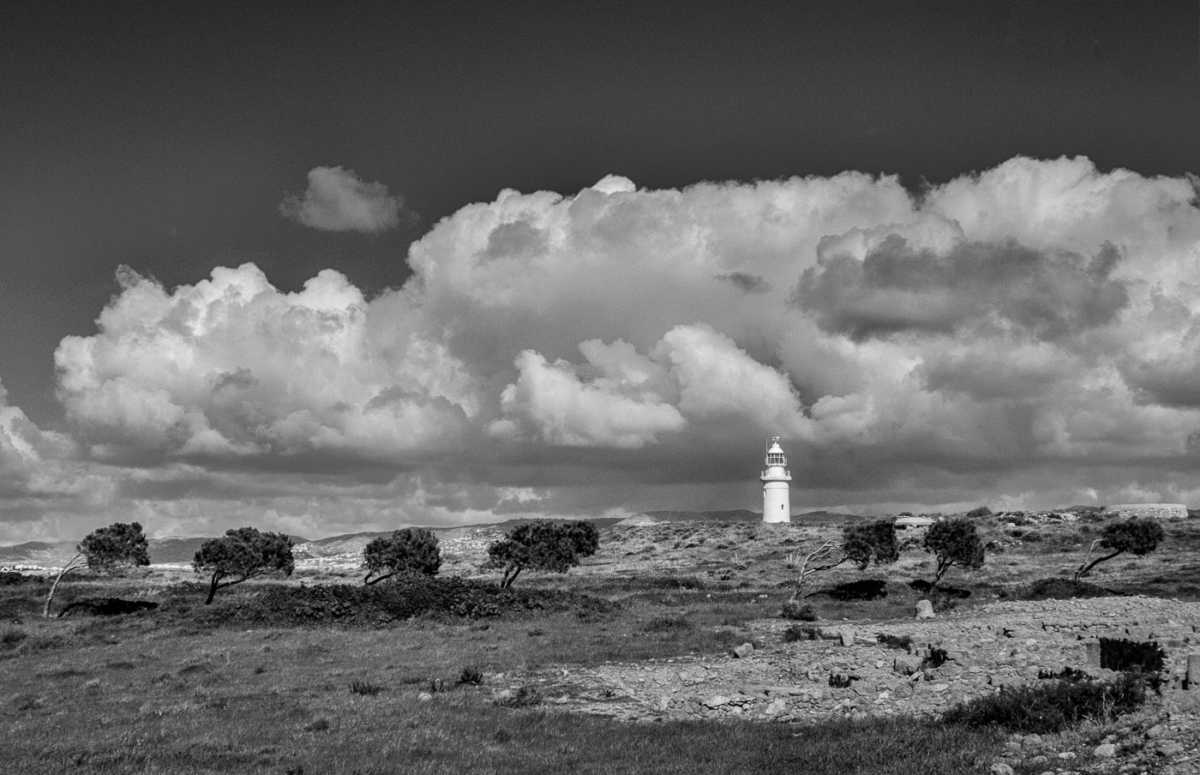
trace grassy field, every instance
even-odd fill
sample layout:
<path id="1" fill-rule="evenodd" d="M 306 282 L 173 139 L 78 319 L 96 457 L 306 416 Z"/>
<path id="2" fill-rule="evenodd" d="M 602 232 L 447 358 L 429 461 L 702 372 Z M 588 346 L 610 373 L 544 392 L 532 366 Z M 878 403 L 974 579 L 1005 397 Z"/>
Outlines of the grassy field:
<path id="1" fill-rule="evenodd" d="M 717 552 L 692 575 L 658 573 L 648 551 L 641 573 L 580 568 L 569 575 L 524 579 L 521 586 L 563 589 L 612 602 L 611 610 L 566 609 L 472 620 L 425 615 L 384 626 L 259 626 L 240 615 L 270 584 L 247 584 L 223 592 L 213 607 L 202 606 L 202 590 L 156 575 L 103 581 L 80 577 L 63 584 L 56 607 L 92 595 L 161 601 L 159 610 L 119 617 L 73 617 L 43 620 L 38 615 L 46 584 L 0 586 L 0 771 L 15 773 L 538 773 L 921 773 L 927 775 L 985 772 L 1004 748 L 1003 733 L 910 719 L 839 721 L 808 725 L 756 722 L 625 722 L 557 710 L 554 696 L 535 697 L 525 708 L 496 704 L 496 693 L 530 670 L 720 653 L 750 637 L 747 621 L 777 615 L 790 592 L 784 558 L 795 544 L 761 531 L 742 543 L 731 539 L 718 552 L 743 551 L 755 535 L 766 535 L 759 558 L 730 567 Z M 995 528 L 996 548 L 979 574 L 951 573 L 948 583 L 972 588 L 971 598 L 940 600 L 941 606 L 969 606 L 1013 594 L 1032 571 L 1072 567 L 1089 533 L 1078 526 L 1053 526 L 1031 539 Z M 823 621 L 909 619 L 917 595 L 903 582 L 925 575 L 927 560 L 918 553 L 885 572 L 836 572 L 812 588 L 868 577 L 888 578 L 888 598 L 852 601 L 821 593 L 806 599 Z M 1190 524 L 1169 555 L 1114 562 L 1091 580 L 1122 591 L 1196 599 L 1196 564 L 1188 561 L 1200 533 Z M 466 668 L 483 676 L 481 685 L 457 683 Z M 623 558 L 628 551 L 616 546 L 609 556 Z M 290 589 L 314 579 L 287 581 Z"/>
<path id="2" fill-rule="evenodd" d="M 803 771 L 817 773 L 963 773 L 977 771 L 1001 743 L 995 733 L 893 721 L 840 722 L 814 726 L 703 722 L 622 723 L 601 717 L 555 712 L 552 697 L 526 708 L 497 706 L 492 696 L 508 671 L 723 651 L 745 638 L 741 623 L 777 611 L 780 593 L 724 589 L 632 590 L 625 581 L 593 585 L 593 591 L 621 601 L 619 609 L 598 618 L 569 612 L 472 622 L 419 619 L 383 629 L 297 628 L 247 628 L 190 623 L 188 607 L 108 619 L 25 620 L 0 628 L 0 674 L 4 678 L 1 752 L 6 772 L 286 773 L 567 772 L 758 773 Z M 86 592 L 122 593 L 120 581 L 101 586 L 80 583 L 67 597 Z M 483 685 L 456 684 L 465 667 L 481 672 Z M 36 603 L 37 587 L 6 591 L 11 606 L 14 595 Z M 251 586 L 227 597 L 222 605 L 233 606 L 256 592 Z M 436 682 L 442 689 L 420 701 Z"/>

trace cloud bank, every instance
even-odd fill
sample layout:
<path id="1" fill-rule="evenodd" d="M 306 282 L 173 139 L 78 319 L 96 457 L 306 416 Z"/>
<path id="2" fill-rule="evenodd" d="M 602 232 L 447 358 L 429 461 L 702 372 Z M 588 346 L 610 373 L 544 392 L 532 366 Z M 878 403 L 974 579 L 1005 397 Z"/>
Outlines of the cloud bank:
<path id="1" fill-rule="evenodd" d="M 308 187 L 302 195 L 288 195 L 278 208 L 284 217 L 311 228 L 324 231 L 352 231 L 375 234 L 399 226 L 403 201 L 402 197 L 389 195 L 387 187 L 379 182 L 363 182 L 353 171 L 338 167 L 315 167 L 307 173 Z"/>
<path id="2" fill-rule="evenodd" d="M 465 205 L 410 246 L 404 287 L 370 298 L 335 270 L 324 270 L 295 292 L 280 291 L 254 264 L 214 269 L 209 277 L 171 290 L 128 269 L 92 335 L 65 338 L 55 354 L 61 400 L 80 456 L 122 482 L 112 500 L 188 525 L 188 503 L 208 526 L 251 520 L 312 532 L 407 522 L 459 522 L 519 513 L 620 513 L 642 509 L 755 507 L 762 437 L 780 432 L 792 457 L 796 503 L 869 509 L 916 504 L 1044 505 L 1148 499 L 1200 502 L 1192 472 L 1200 458 L 1200 213 L 1189 179 L 1097 170 L 1087 158 L 1018 159 L 911 195 L 895 177 L 857 173 L 746 183 L 701 183 L 677 190 L 645 190 L 616 175 L 575 193 L 501 191 L 493 201 Z M 326 183 L 351 174 L 317 168 L 309 194 Z"/>

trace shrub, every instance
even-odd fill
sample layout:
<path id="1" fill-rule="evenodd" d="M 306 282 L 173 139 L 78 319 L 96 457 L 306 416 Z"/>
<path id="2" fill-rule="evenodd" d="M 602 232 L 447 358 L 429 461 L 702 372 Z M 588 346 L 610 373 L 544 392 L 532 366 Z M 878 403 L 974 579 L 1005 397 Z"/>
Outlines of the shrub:
<path id="1" fill-rule="evenodd" d="M 948 654 L 947 650 L 940 648 L 930 647 L 926 655 L 923 657 L 921 665 L 922 669 L 935 669 L 940 667 L 950 661 L 955 661 Z"/>
<path id="2" fill-rule="evenodd" d="M 367 696 L 374 696 L 383 691 L 383 686 L 356 680 L 351 682 L 350 687 L 350 691 L 355 694 Z"/>
<path id="3" fill-rule="evenodd" d="M 994 515 L 988 506 L 981 506 L 966 513 L 965 517 L 969 519 L 977 519 Z"/>
<path id="4" fill-rule="evenodd" d="M 849 688 L 853 682 L 860 679 L 858 676 L 835 673 L 830 673 L 828 680 L 828 685 L 833 688 Z"/>
<path id="5" fill-rule="evenodd" d="M 1040 680 L 1061 680 L 1075 682 L 1095 680 L 1094 676 L 1078 669 L 1067 666 L 1056 672 L 1049 670 L 1039 670 L 1037 677 Z"/>
<path id="6" fill-rule="evenodd" d="M 226 531 L 225 537 L 207 540 L 195 554 L 193 561 L 194 570 L 198 573 L 211 573 L 205 604 L 211 604 L 218 589 L 238 584 L 256 576 L 275 573 L 290 576 L 294 569 L 291 538 L 280 533 L 261 532 L 251 526 Z"/>
<path id="7" fill-rule="evenodd" d="M 1099 641 L 1100 647 L 1100 666 L 1105 669 L 1126 672 L 1134 672 L 1155 674 L 1163 671 L 1165 667 L 1165 651 L 1154 641 L 1140 642 L 1121 639 L 1112 639 L 1100 637 Z"/>
<path id="8" fill-rule="evenodd" d="M 911 653 L 912 650 L 913 640 L 911 636 L 899 636 L 881 633 L 876 636 L 879 643 L 889 648 L 906 651 Z"/>
<path id="9" fill-rule="evenodd" d="M 975 569 L 982 567 L 984 560 L 984 548 L 973 523 L 962 518 L 933 523 L 929 528 L 924 539 L 924 547 L 935 555 L 936 569 L 934 578 L 930 585 L 935 587 L 945 573 L 954 565 Z"/>
<path id="10" fill-rule="evenodd" d="M 941 717 L 945 723 L 959 723 L 972 727 L 999 726 L 1011 732 L 1044 734 L 1057 732 L 1084 719 L 1106 720 L 1110 715 L 1120 715 L 1137 709 L 1146 701 L 1146 680 L 1137 674 L 1123 674 L 1112 682 L 1061 680 L 1049 680 L 1038 684 L 1015 687 L 1003 687 L 995 694 L 970 700 L 955 706 Z"/>
<path id="11" fill-rule="evenodd" d="M 464 667 L 457 681 L 458 685 L 469 685 L 478 686 L 482 684 L 484 679 L 482 672 L 475 668 L 471 667 Z"/>
<path id="12" fill-rule="evenodd" d="M 822 638 L 820 628 L 795 625 L 791 625 L 784 631 L 783 636 L 784 642 L 794 642 L 804 640 L 816 640 Z"/>
<path id="13" fill-rule="evenodd" d="M 1102 532 L 1101 537 L 1092 542 L 1084 559 L 1074 575 L 1076 581 L 1089 573 L 1096 565 L 1114 558 L 1126 551 L 1140 557 L 1155 550 L 1164 537 L 1164 531 L 1159 521 L 1152 519 L 1134 518 L 1107 525 Z M 1109 553 L 1089 561 L 1092 553 L 1098 547 L 1113 550 Z"/>
<path id="14" fill-rule="evenodd" d="M 492 543 L 488 548 L 489 559 L 484 567 L 503 569 L 503 577 L 500 585 L 503 590 L 509 588 L 523 569 L 528 568 L 564 573 L 571 567 L 578 565 L 581 558 L 594 554 L 598 547 L 599 536 L 596 528 L 592 523 L 584 521 L 555 521 L 530 522 L 514 527 L 503 540 Z"/>
<path id="15" fill-rule="evenodd" d="M 786 619 L 804 621 L 816 621 L 818 617 L 816 612 L 811 605 L 806 604 L 802 605 L 795 601 L 788 600 L 784 605 L 781 611 L 781 616 Z"/>
<path id="16" fill-rule="evenodd" d="M 886 598 L 888 594 L 885 581 L 880 579 L 864 579 L 855 581 L 843 583 L 821 591 L 822 594 L 839 601 L 849 601 L 860 600 L 865 601 Z"/>
<path id="17" fill-rule="evenodd" d="M 441 561 L 438 539 L 430 530 L 422 528 L 407 528 L 393 532 L 390 536 L 380 536 L 368 543 L 364 549 L 364 562 L 367 572 L 364 583 L 373 584 L 403 573 L 414 573 L 432 576 L 437 574 Z"/>
<path id="18" fill-rule="evenodd" d="M 568 591 L 548 590 L 500 590 L 493 584 L 465 579 L 418 576 L 400 576 L 393 583 L 371 586 L 340 584 L 294 587 L 272 586 L 233 607 L 223 608 L 203 618 L 215 624 L 247 624 L 289 626 L 317 625 L 337 622 L 345 626 L 378 626 L 423 615 L 471 619 L 490 618 L 508 614 L 543 613 L 559 611 L 575 611 L 597 616 L 615 609 L 617 605 L 602 599 Z"/>
<path id="19" fill-rule="evenodd" d="M 1021 591 L 1019 596 L 1023 599 L 1034 600 L 1084 598 L 1108 596 L 1115 593 L 1098 586 L 1085 582 L 1061 578 L 1046 578 L 1037 580 Z"/>

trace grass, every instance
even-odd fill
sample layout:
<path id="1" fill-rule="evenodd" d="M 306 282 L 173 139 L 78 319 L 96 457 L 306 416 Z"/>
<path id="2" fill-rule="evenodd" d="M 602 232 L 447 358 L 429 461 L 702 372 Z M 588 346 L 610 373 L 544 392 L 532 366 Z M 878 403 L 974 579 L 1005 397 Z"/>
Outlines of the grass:
<path id="1" fill-rule="evenodd" d="M 619 610 L 597 621 L 584 621 L 571 612 L 454 622 L 422 618 L 382 629 L 317 627 L 261 628 L 189 624 L 181 614 L 52 620 L 26 619 L 13 648 L 0 654 L 6 705 L 0 706 L 0 739 L 5 740 L 5 770 L 26 773 L 316 773 L 569 772 L 760 773 L 803 771 L 817 773 L 962 773 L 978 771 L 1001 744 L 992 732 L 918 723 L 911 728 L 898 721 L 836 722 L 808 727 L 742 722 L 623 723 L 595 716 L 552 712 L 553 695 L 533 686 L 514 692 L 507 708 L 494 702 L 497 693 L 512 686 L 506 676 L 531 670 L 724 651 L 747 638 L 742 623 L 775 612 L 781 595 L 742 590 L 707 591 L 684 587 L 627 594 Z M 427 700 L 418 699 L 432 684 L 443 688 Z"/>

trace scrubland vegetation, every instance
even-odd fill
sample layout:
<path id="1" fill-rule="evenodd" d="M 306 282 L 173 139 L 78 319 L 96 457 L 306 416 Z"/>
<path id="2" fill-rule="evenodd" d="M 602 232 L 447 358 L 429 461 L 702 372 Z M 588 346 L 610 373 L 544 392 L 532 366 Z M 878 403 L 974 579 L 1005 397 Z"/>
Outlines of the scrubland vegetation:
<path id="1" fill-rule="evenodd" d="M 679 523 L 677 544 L 707 558 L 684 569 L 663 570 L 654 559 L 672 553 L 671 545 L 635 546 L 633 530 L 544 529 L 543 545 L 526 529 L 494 541 L 488 567 L 468 579 L 445 574 L 435 537 L 409 533 L 371 542 L 362 569 L 342 576 L 290 567 L 277 540 L 255 556 L 230 545 L 197 555 L 202 578 L 189 580 L 135 563 L 122 575 L 77 572 L 60 584 L 61 610 L 82 601 L 112 598 L 158 604 L 122 616 L 92 616 L 78 608 L 59 619 L 39 616 L 52 580 L 0 573 L 0 733 L 7 772 L 295 773 L 562 772 L 758 773 L 984 773 L 1012 731 L 1049 733 L 1135 709 L 1154 694 L 1153 656 L 1110 645 L 1109 656 L 1131 666 L 1118 682 L 1065 673 L 951 708 L 942 718 L 841 718 L 802 724 L 742 720 L 629 722 L 557 710 L 558 698 L 530 686 L 506 692 L 513 676 L 532 670 L 720 654 L 753 637 L 747 624 L 787 614 L 795 620 L 782 639 L 809 639 L 821 622 L 911 620 L 914 601 L 927 596 L 942 613 L 992 600 L 1138 592 L 1200 600 L 1193 558 L 1200 536 L 1195 520 L 1169 528 L 1151 556 L 1095 567 L 1087 582 L 1071 578 L 1093 541 L 1107 534 L 1100 522 L 1018 526 L 991 514 L 975 516 L 970 531 L 958 528 L 942 551 L 959 559 L 951 587 L 937 546 L 900 550 L 878 529 L 734 527 L 723 534 L 764 536 L 762 552 L 748 560 L 737 541 L 707 542 L 721 531 Z M 836 551 L 824 564 L 847 558 L 796 593 L 795 557 L 830 541 Z M 222 563 L 238 583 L 205 604 Z M 903 651 L 912 645 L 894 637 L 884 645 Z M 257 563 L 274 575 L 252 572 Z"/>

